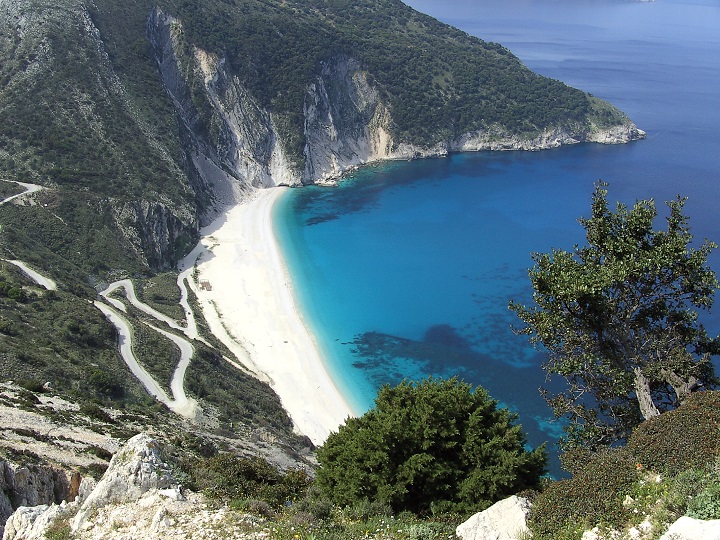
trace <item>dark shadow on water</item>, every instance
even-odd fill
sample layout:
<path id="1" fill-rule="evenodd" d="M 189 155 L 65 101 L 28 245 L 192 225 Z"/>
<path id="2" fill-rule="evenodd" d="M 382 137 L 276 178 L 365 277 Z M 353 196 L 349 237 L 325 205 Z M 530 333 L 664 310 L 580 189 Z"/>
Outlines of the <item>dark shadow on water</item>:
<path id="1" fill-rule="evenodd" d="M 493 356 L 476 351 L 457 329 L 448 324 L 436 324 L 427 329 L 422 340 L 415 340 L 378 332 L 367 332 L 357 336 L 351 345 L 356 359 L 353 365 L 358 369 L 378 388 L 384 384 L 394 386 L 405 380 L 419 380 L 430 375 L 445 378 L 456 376 L 465 382 L 485 388 L 492 396 L 517 414 L 530 443 L 534 447 L 546 442 L 550 456 L 550 472 L 555 476 L 562 476 L 555 446 L 559 430 L 558 424 L 552 422 L 552 413 L 540 394 L 539 388 L 546 385 L 544 374 L 539 367 L 545 357 L 539 353 L 525 365 L 504 362 Z"/>
<path id="2" fill-rule="evenodd" d="M 448 348 L 457 349 L 471 350 L 471 343 L 458 333 L 455 328 L 447 324 L 439 324 L 430 327 L 425 333 L 423 341 L 429 345 L 437 345 Z"/>

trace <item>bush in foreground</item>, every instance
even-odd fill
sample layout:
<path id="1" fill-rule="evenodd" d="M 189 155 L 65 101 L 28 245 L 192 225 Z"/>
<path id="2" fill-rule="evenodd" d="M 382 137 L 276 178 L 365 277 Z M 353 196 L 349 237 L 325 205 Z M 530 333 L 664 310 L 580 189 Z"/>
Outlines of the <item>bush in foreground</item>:
<path id="1" fill-rule="evenodd" d="M 244 501 L 259 500 L 274 508 L 278 508 L 287 502 L 302 497 L 310 484 L 310 478 L 304 470 L 295 469 L 282 472 L 260 457 L 245 458 L 230 454 L 220 454 L 198 462 L 192 473 L 196 487 L 214 498 L 229 501 Z"/>
<path id="2" fill-rule="evenodd" d="M 546 455 L 543 447 L 527 452 L 525 438 L 519 425 L 513 425 L 516 415 L 500 407 L 481 387 L 473 391 L 471 386 L 454 379 L 444 381 L 431 378 L 416 384 L 405 382 L 394 388 L 383 386 L 376 399 L 375 407 L 359 418 L 349 419 L 317 452 L 321 467 L 316 476 L 316 486 L 324 496 L 341 506 L 356 504 L 366 500 L 387 504 L 396 512 L 405 510 L 417 513 L 470 512 L 482 510 L 497 501 L 525 489 L 537 487 L 545 471 Z"/>
<path id="3" fill-rule="evenodd" d="M 610 529 L 623 530 L 648 518 L 658 536 L 674 521 L 685 514 L 702 519 L 720 519 L 720 393 L 707 391 L 693 394 L 679 408 L 642 423 L 633 431 L 626 447 L 591 452 L 577 449 L 563 456 L 563 464 L 573 477 L 549 484 L 535 499 L 529 522 L 534 538 L 541 540 L 579 539 L 583 531 L 597 525 Z"/>
<path id="4" fill-rule="evenodd" d="M 629 519 L 628 509 L 623 506 L 624 498 L 638 478 L 635 464 L 629 453 L 619 450 L 604 450 L 592 456 L 571 478 L 558 481 L 548 485 L 544 491 L 535 498 L 529 521 L 534 537 L 543 539 L 578 538 L 583 530 L 592 528 L 596 523 L 619 528 Z"/>
<path id="5" fill-rule="evenodd" d="M 701 468 L 720 457 L 720 392 L 708 391 L 694 393 L 677 409 L 666 413 L 645 422 L 636 428 L 629 439 L 627 446 L 637 461 L 647 468 L 655 470 L 660 473 L 673 475 L 690 468 Z"/>

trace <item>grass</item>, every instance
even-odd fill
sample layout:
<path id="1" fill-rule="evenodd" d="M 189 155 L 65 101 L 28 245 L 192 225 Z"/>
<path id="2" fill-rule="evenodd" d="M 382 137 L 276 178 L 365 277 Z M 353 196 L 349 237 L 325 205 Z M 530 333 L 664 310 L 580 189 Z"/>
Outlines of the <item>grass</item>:
<path id="1" fill-rule="evenodd" d="M 165 272 L 146 279 L 141 279 L 136 287 L 136 291 L 138 298 L 158 311 L 174 319 L 182 321 L 186 318 L 182 308 L 179 304 L 180 298 L 180 291 L 177 285 L 177 274 L 172 272 Z"/>
<path id="2" fill-rule="evenodd" d="M 26 190 L 23 187 L 14 182 L 10 182 L 5 180 L 0 180 L 0 200 L 4 199 L 11 196 L 21 193 Z"/>
<path id="3" fill-rule="evenodd" d="M 133 351 L 138 361 L 165 390 L 170 396 L 170 381 L 180 359 L 180 351 L 174 343 L 145 324 L 139 323 L 133 325 Z M 161 323 L 157 323 L 158 327 L 165 326 Z"/>

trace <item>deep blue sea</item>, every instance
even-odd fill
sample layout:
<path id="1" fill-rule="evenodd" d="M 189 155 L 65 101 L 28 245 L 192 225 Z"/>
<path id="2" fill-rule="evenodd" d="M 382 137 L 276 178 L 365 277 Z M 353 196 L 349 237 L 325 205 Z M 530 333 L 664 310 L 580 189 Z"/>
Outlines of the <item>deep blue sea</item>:
<path id="1" fill-rule="evenodd" d="M 486 40 L 501 42 L 535 71 L 602 97 L 625 111 L 648 135 L 646 140 L 619 146 L 581 145 L 539 152 L 467 153 L 440 159 L 388 163 L 359 170 L 336 188 L 306 188 L 289 191 L 276 207 L 275 226 L 306 321 L 315 332 L 332 375 L 359 414 L 371 407 L 379 385 L 434 375 L 458 377 L 487 388 L 491 395 L 517 412 L 532 446 L 549 440 L 550 451 L 561 430 L 537 389 L 544 384 L 543 355 L 510 330 L 516 318 L 506 307 L 510 299 L 526 301 L 532 295 L 526 269 L 532 265 L 530 253 L 555 247 L 567 249 L 583 241 L 583 231 L 576 219 L 589 213 L 593 184 L 600 178 L 610 183 L 610 199 L 632 204 L 636 198 L 653 198 L 661 204 L 679 194 L 689 197 L 686 209 L 695 238 L 720 239 L 720 0 L 658 0 L 652 3 L 609 0 L 409 0 L 411 6 Z M 715 333 L 720 329 L 720 305 L 706 320 Z M 715 270 L 720 272 L 720 255 L 711 258 Z M 558 461 L 553 457 L 552 472 L 558 472 Z"/>

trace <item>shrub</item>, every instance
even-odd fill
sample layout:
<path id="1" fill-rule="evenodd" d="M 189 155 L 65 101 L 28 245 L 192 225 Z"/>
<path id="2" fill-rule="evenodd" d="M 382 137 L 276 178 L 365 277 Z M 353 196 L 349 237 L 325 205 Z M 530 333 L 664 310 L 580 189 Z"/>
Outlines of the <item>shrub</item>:
<path id="1" fill-rule="evenodd" d="M 221 454 L 216 456 L 200 461 L 193 471 L 195 485 L 212 497 L 225 500 L 261 500 L 276 508 L 291 500 L 302 497 L 310 484 L 310 477 L 303 470 L 290 470 L 284 473 L 260 457 L 245 458 L 229 454 Z"/>
<path id="2" fill-rule="evenodd" d="M 665 413 L 645 422 L 636 428 L 629 439 L 627 448 L 644 467 L 665 474 L 674 476 L 682 471 L 693 468 L 701 469 L 713 462 L 720 456 L 720 392 L 714 391 L 693 393 L 679 408 Z"/>
<path id="3" fill-rule="evenodd" d="M 96 456 L 101 459 L 106 461 L 110 461 L 113 455 L 110 451 L 98 446 L 93 445 L 89 447 L 88 451 Z"/>
<path id="4" fill-rule="evenodd" d="M 713 520 L 720 519 L 720 484 L 713 483 L 697 495 L 696 497 L 692 498 L 688 506 L 687 515 L 694 518 L 704 520 Z"/>
<path id="5" fill-rule="evenodd" d="M 628 520 L 629 512 L 623 506 L 624 497 L 631 491 L 633 485 L 638 479 L 636 465 L 629 453 L 622 449 L 611 449 L 598 452 L 572 478 L 559 481 L 549 485 L 535 500 L 529 519 L 529 526 L 535 538 L 553 539 L 567 537 L 570 531 L 578 532 L 598 524 L 614 527 L 621 527 Z"/>
<path id="6" fill-rule="evenodd" d="M 672 513 L 675 518 L 680 517 L 686 513 L 689 501 L 702 490 L 705 482 L 705 473 L 696 469 L 690 469 L 679 474 L 671 480 L 670 488 L 664 502 L 664 506 L 667 511 Z"/>
<path id="7" fill-rule="evenodd" d="M 45 533 L 45 538 L 48 540 L 71 540 L 72 536 L 71 531 L 71 526 L 68 519 L 60 519 L 62 520 L 57 520 L 49 525 Z"/>
<path id="8" fill-rule="evenodd" d="M 85 402 L 81 403 L 79 410 L 80 414 L 84 415 L 92 419 L 104 422 L 110 423 L 114 423 L 114 421 L 110 415 L 106 411 L 96 404 L 91 402 Z"/>
<path id="9" fill-rule="evenodd" d="M 26 379 L 24 380 L 20 380 L 17 384 L 21 387 L 31 392 L 38 393 L 44 393 L 45 389 L 42 382 L 38 380 L 34 379 Z"/>
<path id="10" fill-rule="evenodd" d="M 380 501 L 372 501 L 368 499 L 364 499 L 346 507 L 343 512 L 348 519 L 355 521 L 367 521 L 373 518 L 384 517 L 388 517 L 392 514 L 392 510 L 389 505 Z"/>
<path id="11" fill-rule="evenodd" d="M 353 505 L 369 500 L 388 505 L 396 512 L 406 510 L 424 514 L 435 507 L 462 512 L 482 510 L 498 500 L 524 489 L 537 486 L 544 471 L 546 459 L 544 447 L 526 452 L 525 439 L 520 426 L 514 425 L 515 415 L 497 405 L 481 387 L 473 391 L 471 386 L 454 379 L 444 381 L 430 378 L 416 384 L 405 382 L 394 388 L 383 386 L 376 399 L 375 407 L 359 418 L 349 419 L 318 451 L 318 460 L 321 466 L 316 477 L 316 484 L 322 494 L 339 505 Z"/>

